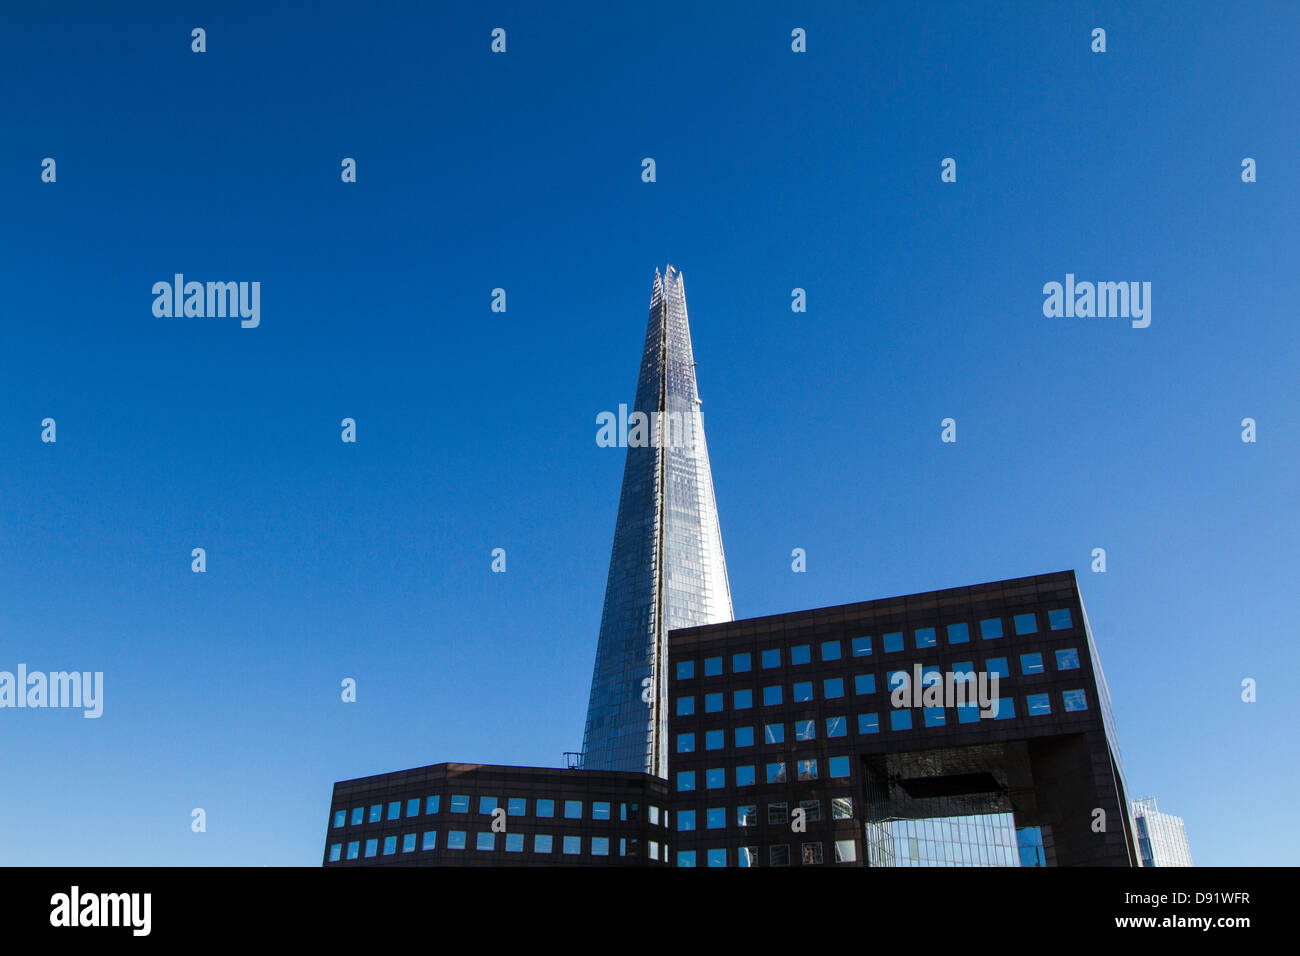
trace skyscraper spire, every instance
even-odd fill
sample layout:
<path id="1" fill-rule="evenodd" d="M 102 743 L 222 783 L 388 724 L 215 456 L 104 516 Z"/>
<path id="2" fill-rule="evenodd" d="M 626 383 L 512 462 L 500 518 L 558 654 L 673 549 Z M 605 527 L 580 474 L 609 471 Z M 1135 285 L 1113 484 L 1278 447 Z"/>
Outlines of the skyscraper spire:
<path id="1" fill-rule="evenodd" d="M 662 276 L 656 268 L 634 409 L 656 425 L 648 447 L 628 447 L 584 736 L 584 766 L 589 769 L 640 771 L 667 775 L 667 634 L 670 629 L 730 621 L 733 615 L 711 473 L 701 416 L 682 276 L 669 263 Z"/>

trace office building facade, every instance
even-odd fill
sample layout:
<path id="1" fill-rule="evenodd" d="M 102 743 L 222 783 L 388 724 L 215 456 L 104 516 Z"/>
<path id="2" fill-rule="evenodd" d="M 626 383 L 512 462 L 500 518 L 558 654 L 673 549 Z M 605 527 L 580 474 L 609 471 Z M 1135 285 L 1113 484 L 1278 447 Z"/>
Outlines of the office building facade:
<path id="1" fill-rule="evenodd" d="M 1133 801 L 1132 808 L 1140 861 L 1140 865 L 1146 867 L 1193 867 L 1185 825 L 1182 817 L 1160 812 L 1155 797 L 1148 797 Z"/>

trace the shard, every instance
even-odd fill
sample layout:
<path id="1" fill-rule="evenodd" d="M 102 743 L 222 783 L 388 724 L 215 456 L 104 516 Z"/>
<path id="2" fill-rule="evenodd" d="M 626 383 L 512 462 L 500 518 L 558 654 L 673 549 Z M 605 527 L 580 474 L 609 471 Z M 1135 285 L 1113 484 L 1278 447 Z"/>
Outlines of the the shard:
<path id="1" fill-rule="evenodd" d="M 682 276 L 669 264 L 662 277 L 656 269 L 634 407 L 627 420 L 633 424 L 641 412 L 649 426 L 639 443 L 636 428 L 629 430 L 625 466 L 589 702 L 583 748 L 585 769 L 645 772 L 667 776 L 667 636 L 670 629 L 731 621 L 733 614 L 708 453 L 703 430 Z"/>

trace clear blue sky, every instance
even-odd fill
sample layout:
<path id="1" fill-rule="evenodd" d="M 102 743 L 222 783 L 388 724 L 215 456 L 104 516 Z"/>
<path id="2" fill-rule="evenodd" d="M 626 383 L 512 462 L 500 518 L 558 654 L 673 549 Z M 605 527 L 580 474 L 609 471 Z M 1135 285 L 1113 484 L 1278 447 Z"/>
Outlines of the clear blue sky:
<path id="1" fill-rule="evenodd" d="M 1075 568 L 1109 680 L 1130 787 L 1185 818 L 1197 864 L 1294 864 L 1300 845 L 1295 819 L 1298 399 L 1300 7 L 1281 3 L 841 4 L 496 5 L 461 13 L 444 4 L 163 4 L 6 9 L 0 34 L 0 669 L 104 671 L 104 717 L 54 710 L 0 710 L 0 862 L 12 864 L 319 864 L 332 781 L 444 761 L 552 765 L 580 745 L 624 454 L 595 445 L 596 414 L 632 401 L 654 267 L 683 269 L 736 616 L 753 616 Z M 153 317 L 151 285 L 180 271 L 192 279 L 261 281 L 261 324 Z M 1078 278 L 1152 282 L 1152 323 L 1044 317 L 1042 285 Z M 957 419 L 957 444 L 939 442 L 941 418 Z M 340 182 L 341 158 L 357 158 L 358 183 Z M 206 27 L 208 53 L 190 53 L 192 27 Z M 492 548 L 507 548 L 508 573 L 490 573 Z M 940 183 L 940 160 L 957 158 L 958 182 Z M 1088 571 L 1092 548 L 1107 548 L 1108 572 Z M 190 548 L 207 549 L 207 573 L 190 572 Z M 488 52 L 495 26 L 507 29 L 507 54 Z M 1258 443 L 1240 441 L 1242 417 L 1258 420 Z M 358 703 L 340 702 L 342 678 L 358 680 Z M 807 29 L 808 53 L 790 52 L 792 28 Z M 357 419 L 358 443 L 340 442 L 342 418 Z M 807 549 L 808 573 L 791 573 L 792 548 Z M 57 444 L 39 441 L 44 417 L 57 419 Z M 807 289 L 808 312 L 791 313 L 792 288 Z M 1089 52 L 1095 26 L 1107 29 L 1107 53 Z M 507 289 L 507 313 L 490 311 L 492 288 Z M 57 183 L 39 181 L 45 156 L 57 159 Z M 1258 680 L 1258 703 L 1240 701 L 1245 677 Z M 206 809 L 207 833 L 190 832 L 193 807 Z M 657 160 L 657 183 L 641 182 L 642 158 Z M 1258 183 L 1239 179 L 1246 156 L 1258 161 Z"/>

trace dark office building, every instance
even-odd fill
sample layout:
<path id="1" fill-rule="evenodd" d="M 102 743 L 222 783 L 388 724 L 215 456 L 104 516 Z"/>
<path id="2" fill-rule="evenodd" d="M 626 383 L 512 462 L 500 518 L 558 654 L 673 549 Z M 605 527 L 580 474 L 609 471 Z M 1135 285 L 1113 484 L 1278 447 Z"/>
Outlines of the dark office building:
<path id="1" fill-rule="evenodd" d="M 637 772 L 588 772 L 580 770 L 443 763 L 426 767 L 338 782 L 334 786 L 324 861 L 326 866 L 471 866 L 662 865 L 668 854 L 668 792 L 665 780 Z"/>
<path id="2" fill-rule="evenodd" d="M 670 781 L 674 826 L 671 842 L 674 864 L 703 866 L 868 865 L 1136 865 L 1123 776 L 1107 688 L 1072 571 L 674 631 L 670 638 Z M 998 702 L 983 707 L 972 691 L 995 675 Z"/>

